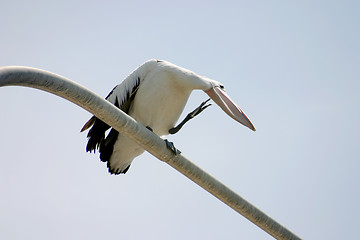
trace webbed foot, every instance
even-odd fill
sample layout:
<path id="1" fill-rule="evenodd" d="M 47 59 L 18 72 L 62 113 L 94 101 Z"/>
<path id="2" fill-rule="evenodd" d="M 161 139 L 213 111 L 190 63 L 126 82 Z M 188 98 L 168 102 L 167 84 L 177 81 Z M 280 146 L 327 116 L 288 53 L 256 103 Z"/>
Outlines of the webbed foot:
<path id="1" fill-rule="evenodd" d="M 173 143 L 174 142 L 170 142 L 166 139 L 164 140 L 166 144 L 166 146 L 176 155 L 178 155 L 182 152 L 176 148 L 175 147 Z"/>

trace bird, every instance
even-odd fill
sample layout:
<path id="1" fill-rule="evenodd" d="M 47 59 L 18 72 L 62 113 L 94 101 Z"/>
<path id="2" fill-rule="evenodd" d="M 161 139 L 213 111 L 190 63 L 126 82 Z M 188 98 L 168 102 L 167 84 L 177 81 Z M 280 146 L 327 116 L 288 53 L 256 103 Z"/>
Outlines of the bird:
<path id="1" fill-rule="evenodd" d="M 121 83 L 114 87 L 105 99 L 130 116 L 138 122 L 159 136 L 164 136 L 177 133 L 182 128 L 184 124 L 210 106 L 207 102 L 211 99 L 226 113 L 232 118 L 255 132 L 256 130 L 254 126 L 245 114 L 231 99 L 227 94 L 224 87 L 221 83 L 204 76 L 201 76 L 187 69 L 183 68 L 164 60 L 150 59 L 142 64 L 125 78 Z M 117 175 L 126 173 L 135 157 L 140 155 L 145 151 L 137 143 L 120 133 L 93 115 L 85 124 L 80 132 L 90 129 L 87 135 L 88 140 L 86 148 L 86 152 L 94 152 L 98 149 L 101 161 L 106 162 L 109 173 Z M 181 123 L 175 126 L 182 113 L 190 95 L 193 90 L 203 90 L 210 98 L 202 103 L 195 110 L 188 114 Z M 182 153 L 171 143 L 165 140 L 169 148 L 176 154 Z"/>

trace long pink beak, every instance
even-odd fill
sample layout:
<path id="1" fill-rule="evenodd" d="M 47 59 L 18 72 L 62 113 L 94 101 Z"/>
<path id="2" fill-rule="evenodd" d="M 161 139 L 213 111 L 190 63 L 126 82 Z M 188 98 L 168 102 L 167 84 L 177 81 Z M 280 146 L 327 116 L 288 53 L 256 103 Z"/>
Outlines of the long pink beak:
<path id="1" fill-rule="evenodd" d="M 249 119 L 245 114 L 231 99 L 226 93 L 226 92 L 220 89 L 220 87 L 216 86 L 209 90 L 205 91 L 215 103 L 219 106 L 231 117 L 235 120 L 254 131 L 256 131 L 255 127 L 253 125 Z"/>

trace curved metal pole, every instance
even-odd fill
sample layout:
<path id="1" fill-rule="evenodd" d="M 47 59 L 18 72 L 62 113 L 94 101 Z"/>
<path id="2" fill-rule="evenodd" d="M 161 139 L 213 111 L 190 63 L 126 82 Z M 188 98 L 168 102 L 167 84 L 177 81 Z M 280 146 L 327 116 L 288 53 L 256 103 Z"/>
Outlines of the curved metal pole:
<path id="1" fill-rule="evenodd" d="M 85 109 L 123 134 L 137 142 L 140 146 L 159 159 L 167 163 L 229 206 L 272 236 L 277 239 L 301 239 L 247 201 L 193 163 L 182 155 L 174 155 L 166 146 L 165 142 L 154 133 L 150 131 L 97 94 L 74 82 L 56 74 L 38 69 L 26 67 L 0 67 L 0 86 L 25 86 L 40 89 L 52 93 L 68 100 Z"/>

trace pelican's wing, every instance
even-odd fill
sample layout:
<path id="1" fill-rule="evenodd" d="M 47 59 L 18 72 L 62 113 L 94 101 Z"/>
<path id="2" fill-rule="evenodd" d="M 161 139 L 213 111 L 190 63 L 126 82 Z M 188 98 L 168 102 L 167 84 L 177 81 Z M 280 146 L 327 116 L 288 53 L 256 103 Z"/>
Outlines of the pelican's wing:
<path id="1" fill-rule="evenodd" d="M 88 142 L 86 147 L 86 151 L 90 152 L 94 151 L 95 152 L 97 148 L 100 148 L 99 151 L 101 153 L 100 157 L 102 161 L 107 161 L 111 155 L 112 151 L 112 146 L 115 142 L 117 138 L 118 133 L 116 130 L 112 129 L 105 139 L 105 132 L 111 127 L 94 116 L 87 121 L 81 130 L 81 133 L 91 127 L 88 133 Z M 134 98 L 140 84 L 140 77 L 135 77 L 131 75 L 121 83 L 115 87 L 108 95 L 105 100 L 107 100 L 126 113 L 128 113 L 130 105 Z"/>
<path id="2" fill-rule="evenodd" d="M 110 164 L 110 159 L 113 153 L 114 145 L 118 139 L 119 134 L 116 130 L 112 128 L 105 138 L 106 131 L 111 127 L 94 116 L 86 123 L 81 130 L 82 132 L 91 127 L 88 133 L 88 142 L 86 148 L 86 152 L 95 152 L 97 148 L 100 153 L 100 157 L 101 161 L 106 162 L 110 173 L 118 174 L 120 173 L 124 173 L 128 170 L 129 166 L 124 169 L 114 169 Z M 134 99 L 141 83 L 146 77 L 149 72 L 156 68 L 158 61 L 154 59 L 152 59 L 143 64 L 134 71 L 121 83 L 115 87 L 113 89 L 108 95 L 106 99 L 124 112 L 128 114 L 132 102 Z"/>

